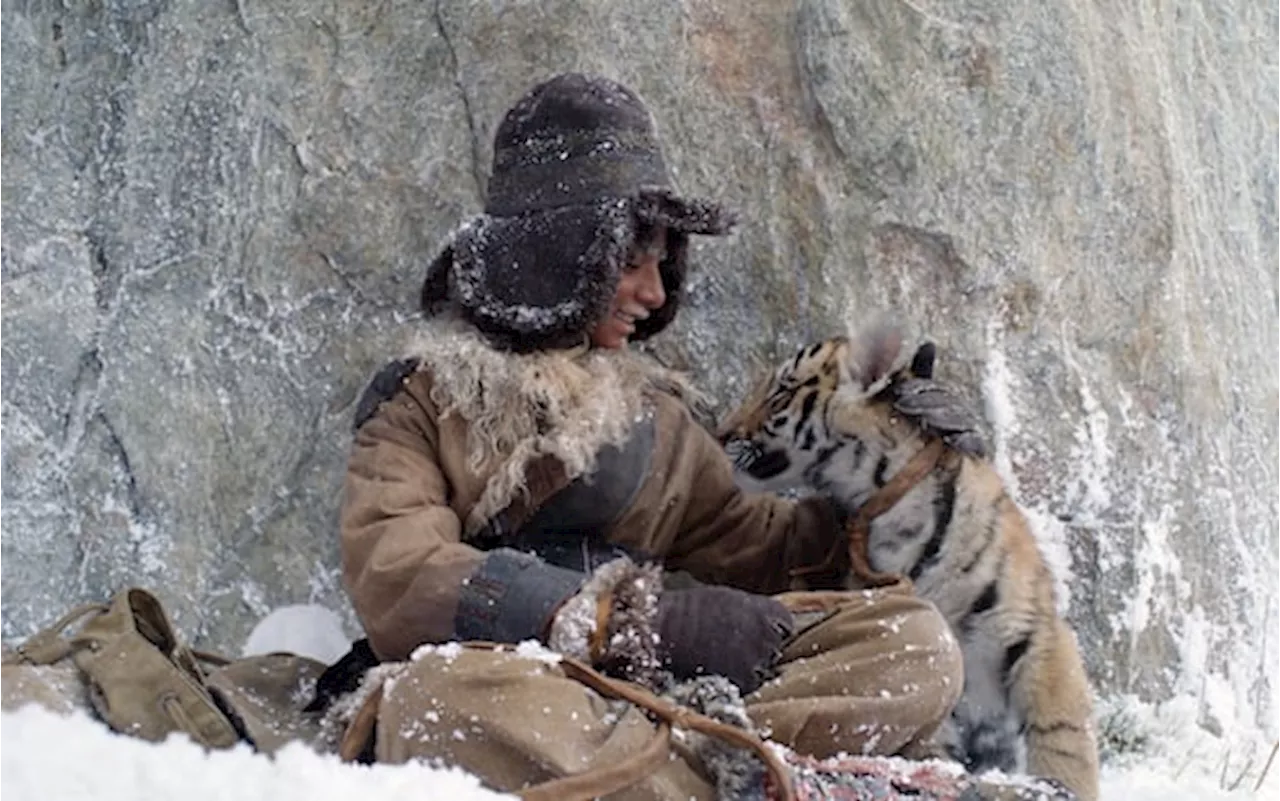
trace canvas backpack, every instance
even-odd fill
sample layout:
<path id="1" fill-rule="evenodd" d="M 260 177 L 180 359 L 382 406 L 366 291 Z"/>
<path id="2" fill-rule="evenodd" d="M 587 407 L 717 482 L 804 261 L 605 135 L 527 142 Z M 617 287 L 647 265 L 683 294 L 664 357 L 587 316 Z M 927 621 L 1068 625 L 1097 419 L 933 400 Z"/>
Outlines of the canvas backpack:
<path id="1" fill-rule="evenodd" d="M 210 695 L 200 657 L 215 664 L 225 664 L 224 658 L 194 652 L 179 641 L 161 603 L 148 591 L 132 588 L 118 593 L 108 602 L 81 605 L 3 656 L 6 684 L 15 679 L 30 694 L 38 696 L 39 672 L 18 672 L 20 666 L 52 668 L 47 675 L 65 675 L 70 665 L 79 673 L 91 709 L 114 730 L 156 742 L 175 732 L 183 732 L 200 744 L 213 748 L 231 747 L 241 739 L 235 726 Z M 17 700 L 6 686 L 6 702 Z"/>

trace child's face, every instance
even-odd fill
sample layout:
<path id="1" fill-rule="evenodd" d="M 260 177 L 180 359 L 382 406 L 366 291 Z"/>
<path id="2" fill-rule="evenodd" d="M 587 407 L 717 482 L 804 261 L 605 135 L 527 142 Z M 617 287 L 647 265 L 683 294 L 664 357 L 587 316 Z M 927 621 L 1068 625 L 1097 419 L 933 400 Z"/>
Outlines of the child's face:
<path id="1" fill-rule="evenodd" d="M 596 347 L 611 349 L 624 348 L 636 329 L 636 322 L 647 318 L 651 312 L 660 308 L 666 303 L 666 296 L 658 266 L 666 255 L 667 232 L 665 228 L 659 228 L 641 246 L 634 248 L 623 271 L 613 300 L 605 316 L 594 325 L 590 333 L 591 342 Z"/>

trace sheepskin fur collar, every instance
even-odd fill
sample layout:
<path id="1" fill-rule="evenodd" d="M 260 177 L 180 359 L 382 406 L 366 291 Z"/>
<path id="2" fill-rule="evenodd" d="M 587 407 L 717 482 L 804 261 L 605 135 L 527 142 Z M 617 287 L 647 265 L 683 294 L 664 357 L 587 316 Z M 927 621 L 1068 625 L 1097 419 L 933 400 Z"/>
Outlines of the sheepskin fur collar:
<path id="1" fill-rule="evenodd" d="M 546 453 L 561 461 L 570 481 L 594 471 L 597 452 L 606 445 L 622 447 L 634 426 L 652 414 L 651 395 L 656 389 L 691 401 L 701 397 L 681 374 L 671 371 L 644 354 L 628 350 L 612 351 L 585 347 L 520 354 L 494 349 L 473 327 L 459 320 L 434 319 L 421 324 L 411 337 L 407 357 L 419 360 L 419 369 L 429 371 L 432 377 L 431 398 L 442 420 L 455 413 L 468 423 L 467 466 L 478 473 L 489 465 L 497 465 L 481 497 L 463 525 L 467 534 L 473 534 L 526 489 L 525 467 L 533 459 Z"/>

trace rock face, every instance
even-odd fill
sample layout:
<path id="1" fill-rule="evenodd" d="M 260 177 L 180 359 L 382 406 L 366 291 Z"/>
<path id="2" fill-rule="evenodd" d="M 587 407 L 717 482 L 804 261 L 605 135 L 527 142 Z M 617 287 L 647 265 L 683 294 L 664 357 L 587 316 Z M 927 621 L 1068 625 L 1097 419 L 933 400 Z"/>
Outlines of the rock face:
<path id="1" fill-rule="evenodd" d="M 5 7 L 3 97 L 3 633 L 20 637 L 71 604 L 134 582 L 158 589 L 183 630 L 205 645 L 233 650 L 267 609 L 308 601 L 344 610 L 334 529 L 351 411 L 365 379 L 400 347 L 426 261 L 449 228 L 480 206 L 494 128 L 503 110 L 534 81 L 565 68 L 603 72 L 633 86 L 653 107 L 681 187 L 728 200 L 750 221 L 730 240 L 698 243 L 688 309 L 656 348 L 693 369 L 724 405 L 738 399 L 753 371 L 806 341 L 887 312 L 940 345 L 940 373 L 985 407 L 999 464 L 1040 533 L 1100 691 L 1157 700 L 1185 692 L 1201 698 L 1205 727 L 1271 722 L 1277 709 L 1277 440 L 1276 11 L 1273 4 L 1145 0 L 1127 4 L 874 0 L 415 3 L 180 0 L 53 4 L 12 2 Z"/>

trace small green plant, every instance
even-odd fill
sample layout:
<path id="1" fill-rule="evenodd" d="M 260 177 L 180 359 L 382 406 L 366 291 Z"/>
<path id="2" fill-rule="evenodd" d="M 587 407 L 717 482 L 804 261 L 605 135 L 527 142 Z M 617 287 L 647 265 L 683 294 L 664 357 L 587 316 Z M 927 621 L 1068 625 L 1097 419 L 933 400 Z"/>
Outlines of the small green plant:
<path id="1" fill-rule="evenodd" d="M 1147 752 L 1152 743 L 1152 733 L 1148 724 L 1140 718 L 1131 705 L 1120 700 L 1099 710 L 1097 717 L 1099 757 L 1103 764 L 1108 764 L 1122 760 L 1127 757 Z"/>

